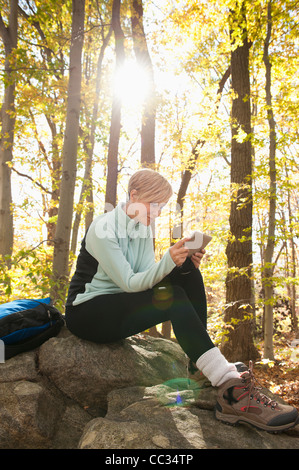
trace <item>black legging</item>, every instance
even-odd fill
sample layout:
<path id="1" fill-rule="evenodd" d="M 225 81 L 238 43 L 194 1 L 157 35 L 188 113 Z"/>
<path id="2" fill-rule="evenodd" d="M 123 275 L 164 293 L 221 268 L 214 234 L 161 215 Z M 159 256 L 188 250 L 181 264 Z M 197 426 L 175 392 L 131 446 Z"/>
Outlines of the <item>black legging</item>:
<path id="1" fill-rule="evenodd" d="M 108 343 L 117 341 L 141 332 L 166 321 L 170 320 L 177 340 L 184 351 L 194 363 L 201 355 L 214 346 L 206 330 L 207 316 L 206 296 L 202 277 L 200 271 L 195 268 L 191 260 L 187 259 L 182 268 L 176 268 L 158 284 L 152 288 L 142 292 L 109 294 L 100 295 L 79 305 L 66 307 L 66 325 L 72 333 L 81 338 L 98 343 Z"/>

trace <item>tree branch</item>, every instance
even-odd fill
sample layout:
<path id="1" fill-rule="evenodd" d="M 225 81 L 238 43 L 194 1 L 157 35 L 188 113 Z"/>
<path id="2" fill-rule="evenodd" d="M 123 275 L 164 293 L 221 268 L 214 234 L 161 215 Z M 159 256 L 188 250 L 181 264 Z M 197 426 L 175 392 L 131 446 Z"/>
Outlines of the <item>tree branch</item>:
<path id="1" fill-rule="evenodd" d="M 0 34 L 2 38 L 4 44 L 6 44 L 8 43 L 10 39 L 8 29 L 5 25 L 0 11 Z"/>
<path id="2" fill-rule="evenodd" d="M 39 187 L 45 192 L 48 194 L 52 195 L 52 192 L 46 189 L 42 184 L 35 180 L 30 176 L 22 173 L 17 170 L 13 167 L 11 165 L 11 169 L 20 176 L 24 177 L 30 180 Z"/>
<path id="3" fill-rule="evenodd" d="M 182 217 L 184 200 L 191 177 L 196 164 L 197 158 L 198 160 L 199 150 L 205 145 L 206 141 L 199 138 L 196 143 L 193 147 L 191 153 L 187 166 L 183 173 L 181 182 L 180 187 L 178 192 L 177 201 L 178 206 L 180 207 L 181 215 Z M 220 99 L 226 82 L 231 74 L 231 67 L 229 66 L 219 82 L 219 86 L 217 92 L 217 96 L 216 111 L 218 110 L 219 106 Z M 210 127 L 213 123 L 208 123 Z M 229 163 L 227 159 L 227 163 Z"/>

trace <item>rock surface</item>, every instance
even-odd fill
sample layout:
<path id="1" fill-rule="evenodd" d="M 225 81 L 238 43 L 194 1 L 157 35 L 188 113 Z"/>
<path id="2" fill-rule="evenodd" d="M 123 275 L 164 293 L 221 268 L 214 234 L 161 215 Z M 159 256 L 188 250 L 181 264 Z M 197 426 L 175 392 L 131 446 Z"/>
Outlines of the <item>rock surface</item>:
<path id="1" fill-rule="evenodd" d="M 39 369 L 42 375 L 47 377 L 67 396 L 83 407 L 94 409 L 96 413 L 106 412 L 107 406 L 107 396 L 110 391 L 134 385 L 153 385 L 175 377 L 180 377 L 186 373 L 186 362 L 185 357 L 178 345 L 172 342 L 146 336 L 135 336 L 123 341 L 111 344 L 101 345 L 81 340 L 72 335 L 68 335 L 64 338 L 58 337 L 48 340 L 39 350 Z"/>
<path id="2" fill-rule="evenodd" d="M 179 346 L 167 340 L 139 335 L 115 344 L 99 345 L 78 339 L 63 328 L 58 336 L 49 340 L 38 349 L 12 358 L 0 365 L 0 449 L 7 449 L 161 449 L 223 449 L 238 448 L 257 449 L 270 448 L 299 449 L 299 426 L 285 433 L 274 435 L 243 425 L 231 427 L 215 420 L 213 410 L 216 400 L 217 389 L 188 380 L 186 376 L 186 358 Z"/>
<path id="3" fill-rule="evenodd" d="M 79 442 L 79 449 L 281 449 L 292 449 L 299 448 L 299 429 L 294 429 L 282 434 L 270 434 L 245 425 L 240 425 L 236 427 L 229 426 L 215 420 L 213 410 L 216 400 L 216 391 L 211 387 L 200 390 L 174 390 L 173 383 L 149 387 L 133 387 L 111 392 L 108 397 L 108 412 L 104 418 L 96 418 L 88 423 Z M 196 403 L 201 403 L 202 399 L 206 409 L 199 408 Z"/>

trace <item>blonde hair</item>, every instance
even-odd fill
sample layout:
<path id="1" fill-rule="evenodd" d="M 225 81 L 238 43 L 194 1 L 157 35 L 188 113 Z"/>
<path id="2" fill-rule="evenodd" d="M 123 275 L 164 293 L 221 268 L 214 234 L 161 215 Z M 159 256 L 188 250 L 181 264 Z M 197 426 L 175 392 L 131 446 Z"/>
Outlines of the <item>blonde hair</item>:
<path id="1" fill-rule="evenodd" d="M 129 198 L 132 190 L 136 190 L 138 194 L 138 199 L 142 200 L 145 202 L 167 202 L 172 195 L 173 191 L 171 186 L 167 179 L 157 172 L 153 170 L 149 169 L 141 169 L 133 174 L 129 181 L 128 188 L 128 196 Z"/>

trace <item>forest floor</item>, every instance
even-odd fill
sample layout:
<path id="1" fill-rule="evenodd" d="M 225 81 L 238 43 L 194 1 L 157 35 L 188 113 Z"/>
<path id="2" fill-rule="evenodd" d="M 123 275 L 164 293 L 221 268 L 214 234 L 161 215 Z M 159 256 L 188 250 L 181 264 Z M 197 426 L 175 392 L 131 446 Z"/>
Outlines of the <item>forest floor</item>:
<path id="1" fill-rule="evenodd" d="M 274 354 L 275 360 L 271 361 L 261 360 L 256 362 L 254 366 L 254 373 L 261 385 L 280 397 L 286 402 L 299 410 L 299 344 L 295 346 L 295 337 L 293 333 L 288 333 L 274 340 Z M 262 352 L 264 346 L 260 342 L 259 346 Z"/>

